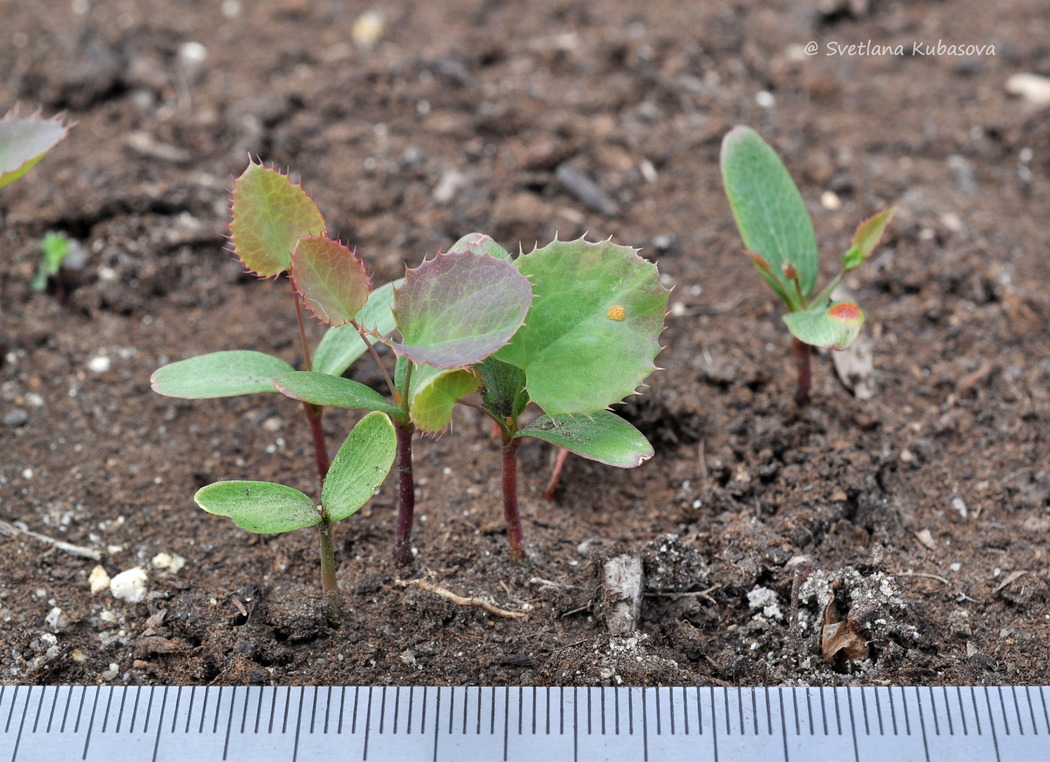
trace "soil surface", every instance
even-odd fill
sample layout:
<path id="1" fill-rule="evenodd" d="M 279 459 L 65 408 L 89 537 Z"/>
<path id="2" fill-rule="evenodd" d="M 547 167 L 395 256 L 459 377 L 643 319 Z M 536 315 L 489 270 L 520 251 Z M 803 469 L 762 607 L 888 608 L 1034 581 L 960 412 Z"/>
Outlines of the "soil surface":
<path id="1" fill-rule="evenodd" d="M 78 126 L 30 175 L 0 191 L 0 646 L 5 683 L 690 685 L 697 684 L 1047 684 L 1050 634 L 1050 233 L 1050 112 L 1005 84 L 1016 73 L 1050 74 L 1050 21 L 1044 0 L 936 2 L 601 2 L 465 0 L 384 3 L 381 33 L 369 50 L 358 3 L 296 0 L 148 3 L 125 0 L 44 0 L 0 3 L 0 108 L 67 112 Z M 620 410 L 652 439 L 657 455 L 640 468 L 622 471 L 571 458 L 554 502 L 542 497 L 555 451 L 531 439 L 520 450 L 527 564 L 510 563 L 501 513 L 498 445 L 486 420 L 464 407 L 444 438 L 419 440 L 415 566 L 392 564 L 395 494 L 391 480 L 363 511 L 336 526 L 339 576 L 348 611 L 333 627 L 320 601 L 316 539 L 310 531 L 260 538 L 196 509 L 191 496 L 202 485 L 225 478 L 266 479 L 316 491 L 309 434 L 301 409 L 278 394 L 191 403 L 152 394 L 150 372 L 170 361 L 220 349 L 255 348 L 301 364 L 288 282 L 251 279 L 223 247 L 229 188 L 251 155 L 297 173 L 341 239 L 351 241 L 381 284 L 476 229 L 511 247 L 585 234 L 640 247 L 674 287 L 658 374 Z M 829 278 L 855 224 L 892 204 L 899 209 L 878 256 L 846 282 L 869 316 L 863 336 L 839 376 L 828 353 L 816 357 L 813 402 L 797 408 L 788 335 L 775 300 L 744 256 L 720 185 L 720 138 L 736 123 L 752 124 L 783 154 L 813 214 Z M 642 558 L 645 586 L 637 632 L 611 634 L 602 567 L 621 554 Z M 83 246 L 88 264 L 41 294 L 30 289 L 42 235 L 61 230 Z M 90 584 L 137 566 L 146 572 L 145 600 L 132 604 Z M 512 619 L 403 581 L 415 579 L 523 616 Z M 333 452 L 356 417 L 342 410 L 325 415 Z M 362 360 L 351 376 L 383 389 L 377 370 Z M 572 173 L 592 179 L 601 194 L 581 193 Z M 993 46 L 955 56 L 951 45 Z"/>

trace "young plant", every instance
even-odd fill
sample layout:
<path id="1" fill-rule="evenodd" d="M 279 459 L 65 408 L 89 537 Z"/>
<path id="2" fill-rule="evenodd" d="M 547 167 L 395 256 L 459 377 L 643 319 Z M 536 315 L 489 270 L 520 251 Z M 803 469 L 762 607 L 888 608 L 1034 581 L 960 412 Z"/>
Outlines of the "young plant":
<path id="1" fill-rule="evenodd" d="M 78 242 L 70 239 L 62 233 L 47 232 L 41 242 L 41 256 L 36 273 L 31 283 L 31 287 L 34 291 L 43 292 L 53 278 L 56 285 L 55 289 L 61 299 L 64 295 L 66 287 L 61 273 L 83 269 L 87 259 L 86 254 Z"/>
<path id="2" fill-rule="evenodd" d="M 208 513 L 231 518 L 239 526 L 251 532 L 263 534 L 275 534 L 313 526 L 317 527 L 320 549 L 321 581 L 331 617 L 339 616 L 342 605 L 335 569 L 332 524 L 353 514 L 375 494 L 388 474 L 394 458 L 396 439 L 393 425 L 384 413 L 374 412 L 368 414 L 353 428 L 333 460 L 323 483 L 320 506 L 299 490 L 277 483 L 254 481 L 222 481 L 205 486 L 196 493 L 195 502 Z"/>
<path id="3" fill-rule="evenodd" d="M 805 405 L 810 396 L 812 347 L 846 349 L 856 338 L 865 319 L 864 312 L 854 302 L 831 302 L 832 295 L 847 273 L 859 267 L 874 251 L 895 210 L 891 208 L 864 221 L 856 229 L 849 248 L 843 255 L 841 270 L 824 289 L 811 299 L 819 269 L 816 239 L 812 222 L 798 189 L 777 153 L 751 127 L 737 126 L 725 136 L 721 149 L 721 169 L 726 193 L 747 254 L 765 280 L 789 310 L 783 319 L 793 338 L 792 345 L 798 373 L 798 383 L 795 400 L 798 405 Z"/>
<path id="4" fill-rule="evenodd" d="M 370 336 L 389 345 L 398 356 L 393 380 L 388 379 L 394 403 L 390 404 L 371 389 L 349 379 L 313 372 L 294 372 L 277 377 L 273 382 L 286 395 L 309 404 L 384 411 L 393 419 L 398 441 L 397 467 L 399 482 L 399 504 L 395 544 L 395 560 L 402 565 L 412 562 L 411 539 L 415 500 L 411 441 L 416 430 L 436 434 L 449 426 L 453 405 L 464 396 L 476 390 L 481 379 L 474 367 L 508 342 L 522 324 L 533 296 L 529 281 L 506 260 L 459 244 L 407 272 L 401 285 L 395 289 L 392 308 L 394 327 L 390 332 L 372 331 Z M 339 312 L 332 295 L 340 292 L 331 278 L 323 288 L 305 281 L 300 284 L 305 301 L 319 318 L 330 323 Z"/>
<path id="5" fill-rule="evenodd" d="M 318 207 L 302 189 L 277 171 L 252 163 L 235 182 L 232 197 L 233 220 L 230 226 L 232 250 L 245 267 L 259 277 L 278 277 L 292 269 L 293 260 L 328 262 L 340 277 L 342 314 L 349 316 L 347 329 L 327 330 L 312 356 L 307 342 L 300 300 L 294 273 L 290 279 L 305 367 L 338 377 L 370 347 L 357 332 L 360 325 L 375 330 L 389 330 L 393 327 L 388 308 L 392 300 L 392 285 L 370 293 L 370 281 L 361 262 L 348 248 L 323 236 L 327 228 Z M 168 364 L 155 372 L 150 380 L 153 390 L 162 395 L 190 399 L 207 399 L 258 393 L 277 393 L 272 379 L 295 369 L 281 358 L 251 350 L 231 350 L 211 353 Z M 304 412 L 310 426 L 318 476 L 322 481 L 330 466 L 320 406 L 304 403 Z M 301 279 L 316 278 L 316 273 L 304 270 Z"/>
<path id="6" fill-rule="evenodd" d="M 28 172 L 44 155 L 67 135 L 70 127 L 57 116 L 46 120 L 36 115 L 28 117 L 19 117 L 16 109 L 9 112 L 0 121 L 0 187 L 12 182 Z"/>
<path id="7" fill-rule="evenodd" d="M 591 243 L 581 239 L 569 242 L 557 241 L 514 259 L 515 267 L 530 280 L 536 295 L 523 326 L 509 344 L 480 364 L 482 410 L 497 423 L 501 439 L 502 483 L 504 509 L 511 555 L 516 562 L 526 559 L 517 490 L 517 452 L 523 437 L 535 437 L 591 460 L 622 468 L 635 468 L 653 455 L 653 448 L 637 428 L 605 408 L 634 393 L 654 369 L 669 293 L 661 286 L 656 266 L 638 256 L 635 250 L 606 241 Z M 473 243 L 508 259 L 509 255 L 486 237 L 477 237 Z M 530 402 L 543 411 L 541 416 L 523 425 L 521 416 Z"/>

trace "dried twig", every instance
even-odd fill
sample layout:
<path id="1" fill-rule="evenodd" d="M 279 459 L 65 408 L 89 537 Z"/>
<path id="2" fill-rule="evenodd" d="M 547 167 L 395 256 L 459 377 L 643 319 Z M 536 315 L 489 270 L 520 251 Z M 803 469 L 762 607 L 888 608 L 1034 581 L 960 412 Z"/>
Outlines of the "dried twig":
<path id="1" fill-rule="evenodd" d="M 897 576 L 906 577 L 917 577 L 931 579 L 938 581 L 946 585 L 950 585 L 952 583 L 947 579 L 938 575 L 926 573 L 914 572 L 911 570 L 897 573 Z"/>
<path id="2" fill-rule="evenodd" d="M 1022 576 L 1028 573 L 1027 570 L 1017 570 L 1010 573 L 1005 580 L 992 590 L 992 595 L 997 594 Z"/>
<path id="3" fill-rule="evenodd" d="M 497 607 L 488 599 L 477 596 L 465 597 L 456 594 L 446 589 L 422 580 L 415 579 L 406 581 L 397 580 L 396 584 L 401 587 L 415 586 L 439 596 L 457 605 L 470 606 L 476 606 L 496 616 L 511 618 L 520 618 L 525 616 L 525 612 L 517 612 L 505 610 Z"/>
<path id="4" fill-rule="evenodd" d="M 691 597 L 698 597 L 703 598 L 712 604 L 717 602 L 709 595 L 720 589 L 721 585 L 715 585 L 704 590 L 699 591 L 679 592 L 660 592 L 662 591 L 647 592 L 643 595 L 647 597 L 656 597 L 676 599 Z"/>
<path id="5" fill-rule="evenodd" d="M 13 537 L 24 536 L 53 545 L 56 548 L 73 555 L 97 561 L 101 560 L 101 554 L 97 551 L 86 547 L 55 539 L 28 529 L 24 529 L 14 524 L 0 520 L 0 534 Z"/>

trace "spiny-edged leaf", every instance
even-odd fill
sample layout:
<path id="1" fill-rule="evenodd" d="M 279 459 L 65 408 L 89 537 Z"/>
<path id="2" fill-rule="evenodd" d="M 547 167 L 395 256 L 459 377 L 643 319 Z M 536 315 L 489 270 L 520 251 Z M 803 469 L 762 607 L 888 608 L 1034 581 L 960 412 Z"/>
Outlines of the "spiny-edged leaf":
<path id="1" fill-rule="evenodd" d="M 44 119 L 37 116 L 19 117 L 14 110 L 0 120 L 0 188 L 22 176 L 38 162 L 44 155 L 68 134 L 69 127 L 63 123 L 60 117 Z"/>
<path id="2" fill-rule="evenodd" d="M 399 409 L 389 404 L 380 393 L 354 380 L 315 371 L 294 371 L 277 376 L 272 382 L 276 390 L 291 398 L 316 405 L 363 410 L 380 411 L 394 415 L 400 415 Z"/>
<path id="3" fill-rule="evenodd" d="M 873 216 L 862 222 L 857 228 L 851 240 L 851 246 L 843 256 L 843 269 L 847 271 L 854 269 L 864 262 L 872 253 L 878 244 L 886 228 L 896 211 L 895 207 Z"/>
<path id="4" fill-rule="evenodd" d="M 209 513 L 230 518 L 239 526 L 251 532 L 262 534 L 273 534 L 287 532 L 316 525 L 321 522 L 321 514 L 309 496 L 295 489 L 278 483 L 251 481 L 221 481 L 201 488 L 194 497 L 197 504 Z"/>
<path id="5" fill-rule="evenodd" d="M 856 304 L 849 302 L 837 302 L 826 308 L 818 308 L 788 313 L 782 317 L 791 334 L 804 343 L 819 347 L 838 349 L 845 349 L 853 342 L 862 327 L 865 317 L 864 313 Z"/>
<path id="6" fill-rule="evenodd" d="M 450 423 L 452 410 L 456 402 L 464 396 L 477 390 L 480 380 L 479 376 L 471 369 L 441 370 L 423 366 L 417 366 L 413 373 L 410 417 L 416 428 L 423 432 L 434 433 L 440 432 Z M 425 373 L 423 369 L 437 371 L 433 374 L 427 372 L 426 376 L 432 376 L 419 383 L 416 377 Z"/>
<path id="7" fill-rule="evenodd" d="M 486 234 L 476 232 L 465 235 L 449 248 L 447 252 L 462 252 L 467 251 L 475 253 L 485 253 L 497 258 L 507 260 L 511 259 L 510 253 Z"/>
<path id="8" fill-rule="evenodd" d="M 812 223 L 801 196 L 787 169 L 774 150 L 751 127 L 737 126 L 725 136 L 721 149 L 721 167 L 725 189 L 737 226 L 746 248 L 762 256 L 770 265 L 770 275 L 782 284 L 785 293 L 792 293 L 794 288 L 783 275 L 784 264 L 793 264 L 799 273 L 804 297 L 810 293 L 817 277 L 819 267 L 816 240 Z"/>
<path id="9" fill-rule="evenodd" d="M 630 396 L 653 370 L 669 294 L 660 283 L 657 267 L 639 256 L 633 249 L 606 241 L 593 244 L 581 239 L 570 242 L 557 241 L 516 259 L 515 264 L 531 280 L 536 296 L 524 325 L 496 357 L 525 371 L 528 397 L 549 414 L 592 413 Z"/>
<path id="10" fill-rule="evenodd" d="M 353 324 L 331 328 L 327 330 L 316 348 L 313 360 L 314 371 L 340 376 L 355 361 L 368 350 Z M 357 314 L 356 321 L 362 328 L 382 336 L 390 335 L 396 327 L 392 310 L 394 288 L 402 282 L 398 280 L 384 285 L 371 292 L 366 303 Z"/>
<path id="11" fill-rule="evenodd" d="M 323 236 L 306 236 L 299 238 L 291 255 L 291 276 L 295 287 L 309 310 L 320 320 L 330 325 L 339 326 L 347 324 L 354 319 L 367 301 L 371 286 L 371 280 L 366 271 L 364 264 L 348 246 Z"/>
<path id="12" fill-rule="evenodd" d="M 634 426 L 618 416 L 608 411 L 600 411 L 591 416 L 575 415 L 542 416 L 519 431 L 516 436 L 532 436 L 566 449 L 583 457 L 620 468 L 633 468 L 648 460 L 654 453 L 652 446 Z"/>
<path id="13" fill-rule="evenodd" d="M 424 363 L 441 368 L 457 368 L 477 363 L 507 343 L 522 324 L 532 299 L 532 289 L 528 281 L 511 262 L 482 253 L 454 252 L 439 255 L 407 273 L 402 286 L 395 290 L 394 313 L 403 340 L 391 343 L 395 351 L 417 363 Z"/>
<path id="14" fill-rule="evenodd" d="M 483 403 L 487 410 L 497 418 L 516 420 L 526 407 L 529 399 L 525 389 L 526 377 L 521 369 L 491 356 L 477 367 L 481 375 L 481 384 L 480 391 Z"/>
<path id="15" fill-rule="evenodd" d="M 316 204 L 303 190 L 278 171 L 251 162 L 243 174 L 235 181 L 232 193 L 232 220 L 230 227 L 233 252 L 249 270 L 262 277 L 274 276 L 289 269 L 291 253 L 300 237 L 325 234 L 326 230 L 325 222 Z"/>
<path id="16" fill-rule="evenodd" d="M 206 399 L 278 391 L 274 386 L 274 378 L 294 370 L 290 364 L 274 356 L 251 350 L 233 350 L 211 353 L 175 362 L 164 366 L 153 373 L 151 383 L 153 391 L 166 396 L 190 399 Z"/>
<path id="17" fill-rule="evenodd" d="M 354 513 L 376 493 L 386 477 L 394 460 L 396 448 L 396 436 L 394 427 L 387 415 L 380 412 L 372 412 L 367 415 L 353 428 L 334 458 L 322 487 L 322 503 L 331 521 L 338 521 Z"/>

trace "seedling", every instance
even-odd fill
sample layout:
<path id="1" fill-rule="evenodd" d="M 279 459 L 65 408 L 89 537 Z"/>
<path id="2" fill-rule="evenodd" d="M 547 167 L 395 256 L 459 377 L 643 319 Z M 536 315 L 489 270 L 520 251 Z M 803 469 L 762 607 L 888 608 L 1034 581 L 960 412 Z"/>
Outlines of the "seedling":
<path id="1" fill-rule="evenodd" d="M 19 117 L 16 108 L 0 119 L 0 187 L 12 182 L 26 173 L 52 148 L 68 134 L 69 126 L 63 123 L 61 116 L 44 119 L 36 115 L 28 117 Z"/>
<path id="2" fill-rule="evenodd" d="M 331 616 L 338 616 L 342 605 L 335 570 L 332 524 L 353 514 L 363 506 L 379 488 L 390 470 L 394 458 L 396 438 L 390 419 L 382 413 L 374 412 L 368 414 L 353 428 L 333 460 L 323 484 L 319 506 L 307 495 L 291 487 L 276 483 L 255 481 L 222 481 L 205 486 L 196 493 L 195 500 L 201 508 L 210 513 L 231 518 L 239 526 L 253 533 L 275 534 L 316 526 L 319 539 L 322 586 Z"/>
<path id="3" fill-rule="evenodd" d="M 633 249 L 605 241 L 594 244 L 581 239 L 569 242 L 556 241 L 513 260 L 518 270 L 529 278 L 536 295 L 525 322 L 510 343 L 480 364 L 482 410 L 497 423 L 501 439 L 503 503 L 511 555 L 516 562 L 526 559 L 517 490 L 517 452 L 523 437 L 534 437 L 591 460 L 622 468 L 635 468 L 653 455 L 653 448 L 637 428 L 605 408 L 634 393 L 654 369 L 669 292 L 661 286 L 656 266 L 639 257 Z M 544 412 L 539 418 L 523 425 L 521 417 L 530 401 Z M 479 237 L 476 244 L 510 257 L 486 237 Z"/>
<path id="4" fill-rule="evenodd" d="M 810 298 L 819 270 L 817 247 L 813 225 L 798 189 L 777 153 L 751 127 L 737 126 L 724 137 L 721 150 L 721 167 L 725 189 L 736 224 L 746 247 L 746 253 L 764 279 L 789 310 L 783 319 L 793 338 L 792 344 L 798 372 L 798 383 L 795 400 L 798 405 L 805 405 L 810 395 L 812 346 L 843 350 L 855 340 L 865 319 L 864 312 L 854 302 L 832 301 L 832 295 L 847 273 L 855 269 L 871 256 L 895 211 L 891 208 L 864 221 L 858 226 L 842 259 L 841 271 L 815 297 Z"/>
<path id="5" fill-rule="evenodd" d="M 327 228 L 318 207 L 303 190 L 277 171 L 252 163 L 235 182 L 232 198 L 231 248 L 247 269 L 260 277 L 278 277 L 291 269 L 294 256 L 307 261 L 312 251 L 318 261 L 327 258 L 338 265 L 346 288 L 341 309 L 357 319 L 354 325 L 327 331 L 312 356 L 306 336 L 299 294 L 293 276 L 291 283 L 301 345 L 307 368 L 339 376 L 370 347 L 359 335 L 356 325 L 378 330 L 390 330 L 394 324 L 388 310 L 392 299 L 392 285 L 370 293 L 370 283 L 362 262 L 345 246 L 322 236 Z M 279 357 L 251 350 L 231 350 L 207 354 L 172 363 L 156 371 L 151 378 L 152 389 L 162 395 L 190 399 L 207 399 L 259 393 L 277 393 L 272 378 L 293 371 L 294 367 Z M 310 426 L 319 481 L 324 479 L 329 467 L 321 407 L 304 402 L 304 412 Z M 307 281 L 317 275 L 304 269 L 300 277 Z"/>
<path id="6" fill-rule="evenodd" d="M 394 402 L 391 406 L 378 393 L 352 380 L 314 372 L 296 372 L 277 377 L 273 382 L 285 395 L 312 404 L 384 411 L 394 420 L 398 444 L 399 505 L 394 556 L 399 564 L 410 564 L 415 497 L 411 441 L 416 430 L 437 434 L 449 425 L 454 404 L 477 388 L 481 380 L 475 366 L 508 342 L 522 324 L 533 296 L 529 281 L 509 261 L 460 244 L 407 272 L 401 285 L 394 290 L 393 310 L 396 332 L 371 331 L 371 336 L 390 345 L 398 357 L 394 378 L 388 381 Z M 324 287 L 302 282 L 304 299 L 318 317 L 329 322 L 340 311 L 334 295 L 342 292 L 335 270 L 325 270 L 330 275 Z"/>
<path id="7" fill-rule="evenodd" d="M 78 270 L 82 269 L 86 262 L 86 255 L 79 243 L 70 239 L 62 233 L 47 232 L 41 242 L 41 256 L 36 273 L 31 283 L 31 288 L 35 291 L 45 291 L 50 280 L 54 279 L 57 283 L 56 290 L 61 298 L 65 292 L 65 285 L 62 281 L 61 275 L 63 271 Z"/>

